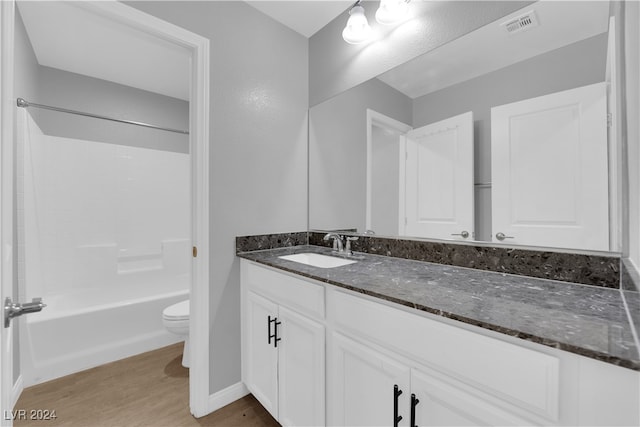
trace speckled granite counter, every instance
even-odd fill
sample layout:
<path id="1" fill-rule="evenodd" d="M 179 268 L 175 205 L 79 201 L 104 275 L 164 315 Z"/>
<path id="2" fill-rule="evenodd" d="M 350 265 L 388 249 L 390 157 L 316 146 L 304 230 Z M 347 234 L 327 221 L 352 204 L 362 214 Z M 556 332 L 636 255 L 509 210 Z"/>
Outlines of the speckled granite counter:
<path id="1" fill-rule="evenodd" d="M 537 343 L 640 371 L 640 355 L 619 290 L 491 272 L 368 254 L 357 254 L 357 263 L 335 268 L 324 269 L 281 259 L 279 256 L 305 252 L 312 252 L 330 255 L 331 250 L 323 247 L 302 245 L 284 248 L 238 253 L 239 257 L 358 292 Z"/>

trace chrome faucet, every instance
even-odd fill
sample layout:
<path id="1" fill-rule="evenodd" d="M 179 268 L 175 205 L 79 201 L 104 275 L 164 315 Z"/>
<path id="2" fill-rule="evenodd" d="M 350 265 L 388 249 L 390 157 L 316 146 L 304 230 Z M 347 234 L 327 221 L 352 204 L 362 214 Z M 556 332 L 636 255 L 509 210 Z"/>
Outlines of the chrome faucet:
<path id="1" fill-rule="evenodd" d="M 330 232 L 325 235 L 323 239 L 324 241 L 328 241 L 329 239 L 333 239 L 333 251 L 335 252 L 342 253 L 344 252 L 342 236 L 336 233 Z"/>
<path id="2" fill-rule="evenodd" d="M 352 237 L 346 236 L 346 247 L 343 243 L 343 237 L 336 233 L 330 232 L 325 235 L 323 240 L 328 241 L 329 239 L 333 239 L 333 252 L 344 255 L 351 256 L 353 253 L 351 249 L 351 242 L 358 240 L 358 236 Z"/>

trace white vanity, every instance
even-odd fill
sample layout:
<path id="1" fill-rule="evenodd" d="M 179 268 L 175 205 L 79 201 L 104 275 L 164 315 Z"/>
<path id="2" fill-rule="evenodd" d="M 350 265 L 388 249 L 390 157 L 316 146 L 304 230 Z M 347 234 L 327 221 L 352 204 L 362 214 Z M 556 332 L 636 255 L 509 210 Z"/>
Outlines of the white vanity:
<path id="1" fill-rule="evenodd" d="M 506 299 L 507 312 L 498 306 L 490 315 L 488 311 L 497 298 L 452 288 L 450 298 L 463 304 L 458 316 L 449 306 L 438 313 L 437 300 L 446 301 L 449 289 L 432 286 L 440 272 L 432 272 L 438 265 L 370 255 L 351 265 L 324 269 L 284 260 L 280 256 L 312 249 L 327 254 L 328 249 L 306 246 L 241 254 L 242 312 L 242 380 L 251 392 L 282 425 L 390 426 L 466 425 L 638 425 L 640 421 L 640 365 L 634 348 L 629 359 L 589 349 L 607 336 L 611 346 L 615 344 L 616 326 L 600 335 L 589 332 L 582 348 L 575 343 L 558 343 L 525 329 L 529 323 L 546 335 L 544 322 L 551 312 L 537 309 L 540 318 L 533 318 L 525 305 Z M 405 279 L 395 272 L 385 291 L 378 288 L 374 277 L 386 263 L 411 263 Z M 485 275 L 485 282 L 471 285 L 470 289 L 490 286 L 486 280 L 510 280 L 504 274 L 469 271 L 460 274 Z M 428 305 L 416 289 L 435 295 Z M 484 299 L 482 310 L 473 308 L 473 298 Z M 599 330 L 606 325 L 595 320 L 589 327 Z M 354 279 L 359 274 L 373 279 Z M 527 282 L 523 289 L 538 286 Z M 454 272 L 447 280 L 456 280 Z"/>

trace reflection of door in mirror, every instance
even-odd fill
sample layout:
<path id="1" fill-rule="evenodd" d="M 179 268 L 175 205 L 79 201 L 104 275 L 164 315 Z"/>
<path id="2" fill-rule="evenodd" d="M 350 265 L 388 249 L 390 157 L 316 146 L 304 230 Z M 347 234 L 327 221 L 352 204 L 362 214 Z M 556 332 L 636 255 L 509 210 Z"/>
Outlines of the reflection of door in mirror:
<path id="1" fill-rule="evenodd" d="M 401 165 L 400 194 L 400 235 L 445 239 L 472 240 L 474 235 L 474 185 L 473 112 L 467 112 L 408 132 L 404 138 L 405 152 L 404 161 Z"/>
<path id="2" fill-rule="evenodd" d="M 494 241 L 527 245 L 600 250 L 609 250 L 609 224 L 606 83 L 590 85 L 500 106 L 492 109 L 492 210 Z"/>
<path id="3" fill-rule="evenodd" d="M 367 108 L 367 180 L 366 217 L 365 228 L 381 235 L 398 235 L 399 211 L 397 207 L 399 202 L 400 176 L 400 136 L 411 130 L 411 126 L 373 110 Z"/>

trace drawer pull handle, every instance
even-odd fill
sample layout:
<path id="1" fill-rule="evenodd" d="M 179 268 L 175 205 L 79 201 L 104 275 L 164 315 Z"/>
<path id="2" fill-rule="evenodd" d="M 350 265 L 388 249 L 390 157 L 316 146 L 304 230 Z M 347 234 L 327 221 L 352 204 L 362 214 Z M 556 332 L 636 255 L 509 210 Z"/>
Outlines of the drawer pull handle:
<path id="1" fill-rule="evenodd" d="M 274 339 L 274 346 L 277 347 L 277 341 L 281 340 L 277 337 L 277 325 L 281 323 L 282 322 L 278 322 L 276 317 L 272 318 L 269 314 L 268 319 L 268 344 L 271 344 L 271 340 Z M 274 332 L 272 335 L 271 330 L 271 324 L 274 323 Z"/>
<path id="2" fill-rule="evenodd" d="M 394 427 L 398 427 L 398 423 L 404 418 L 400 415 L 398 415 L 398 398 L 403 392 L 399 389 L 398 385 L 394 385 Z"/>
<path id="3" fill-rule="evenodd" d="M 416 425 L 416 421 L 415 410 L 416 406 L 419 402 L 419 399 L 416 398 L 416 395 L 412 393 L 411 396 L 411 402 L 410 423 L 410 427 L 419 427 Z"/>
<path id="4" fill-rule="evenodd" d="M 278 319 L 276 317 L 274 320 L 274 347 L 277 348 L 278 346 L 278 342 L 282 339 L 278 337 L 278 325 L 280 325 L 282 323 L 276 320 Z"/>

